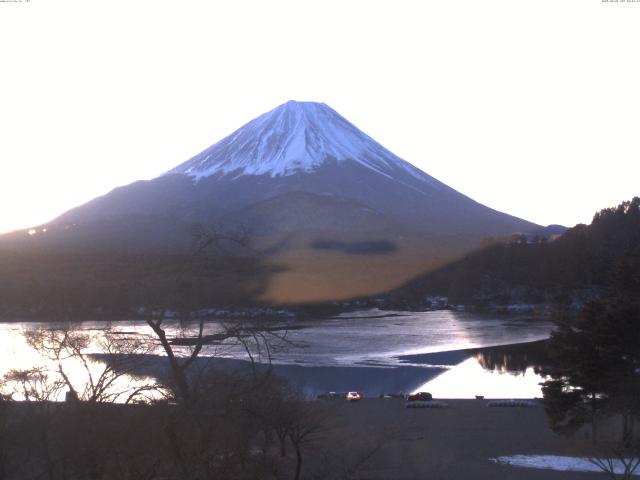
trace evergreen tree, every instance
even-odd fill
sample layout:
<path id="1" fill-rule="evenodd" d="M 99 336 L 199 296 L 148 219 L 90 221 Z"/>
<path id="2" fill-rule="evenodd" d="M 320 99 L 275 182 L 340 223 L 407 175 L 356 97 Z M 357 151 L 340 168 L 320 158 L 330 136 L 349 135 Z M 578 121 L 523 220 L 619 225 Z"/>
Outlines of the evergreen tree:
<path id="1" fill-rule="evenodd" d="M 604 311 L 604 305 L 600 303 L 591 303 L 584 308 L 578 320 L 574 322 L 567 321 L 563 319 L 556 322 L 556 329 L 552 334 L 549 344 L 549 352 L 550 364 L 543 368 L 541 373 L 549 377 L 542 389 L 545 400 L 545 406 L 552 428 L 557 432 L 570 435 L 586 423 L 590 423 L 592 427 L 592 438 L 595 444 L 597 436 L 597 417 L 600 411 L 604 409 L 607 400 L 605 394 L 610 388 L 608 375 L 614 368 L 607 353 L 602 349 L 598 338 L 599 332 L 594 322 Z"/>
<path id="2" fill-rule="evenodd" d="M 542 384 L 546 409 L 552 428 L 559 433 L 572 433 L 586 423 L 591 423 L 594 443 L 597 435 L 597 419 L 602 414 L 619 414 L 623 420 L 622 440 L 625 445 L 630 445 L 633 437 L 633 423 L 640 414 L 640 256 L 632 253 L 621 260 L 616 271 L 608 297 L 603 301 L 590 303 L 585 306 L 576 320 L 570 321 L 563 317 L 557 321 L 549 343 L 550 364 L 543 368 L 541 373 L 549 378 Z"/>

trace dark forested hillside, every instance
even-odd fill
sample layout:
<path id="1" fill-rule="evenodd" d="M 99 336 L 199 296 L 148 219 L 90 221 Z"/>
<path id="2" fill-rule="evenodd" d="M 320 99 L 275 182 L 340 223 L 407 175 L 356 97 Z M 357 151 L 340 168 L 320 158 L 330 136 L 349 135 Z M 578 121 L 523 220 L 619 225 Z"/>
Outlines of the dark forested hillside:
<path id="1" fill-rule="evenodd" d="M 260 259 L 251 256 L 128 254 L 89 253 L 85 254 L 64 254 L 0 251 L 0 317 L 14 319 L 35 317 L 45 320 L 68 320 L 107 317 L 123 318 L 141 308 L 165 308 L 188 311 L 215 306 L 234 307 L 255 305 L 277 267 L 265 265 Z"/>
<path id="2" fill-rule="evenodd" d="M 421 302 L 426 295 L 445 295 L 453 302 L 480 304 L 484 303 L 539 302 L 572 292 L 598 292 L 606 289 L 617 266 L 628 258 L 640 255 L 640 198 L 636 197 L 615 207 L 605 209 L 595 214 L 591 225 L 580 224 L 568 230 L 556 240 L 538 239 L 532 240 L 523 236 L 513 238 L 506 242 L 496 243 L 473 253 L 456 262 L 413 280 L 401 288 L 389 294 L 390 302 L 406 303 Z"/>

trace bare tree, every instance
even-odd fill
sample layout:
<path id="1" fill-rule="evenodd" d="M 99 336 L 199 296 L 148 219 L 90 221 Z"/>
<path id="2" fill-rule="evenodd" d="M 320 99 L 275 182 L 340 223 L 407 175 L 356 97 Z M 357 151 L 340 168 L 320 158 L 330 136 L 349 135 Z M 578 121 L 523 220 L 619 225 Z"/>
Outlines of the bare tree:
<path id="1" fill-rule="evenodd" d="M 19 370 L 15 369 L 10 371 L 5 375 L 4 380 L 10 387 L 15 395 L 19 395 L 26 402 L 34 406 L 29 415 L 29 421 L 33 422 L 35 435 L 34 442 L 39 448 L 35 449 L 40 455 L 45 475 L 51 480 L 53 479 L 56 465 L 60 460 L 53 451 L 52 430 L 53 417 L 55 413 L 51 402 L 56 400 L 65 383 L 59 379 L 51 379 L 46 369 L 34 367 L 30 369 Z"/>
<path id="2" fill-rule="evenodd" d="M 190 403 L 192 395 L 188 377 L 188 370 L 197 358 L 201 351 L 204 345 L 204 319 L 200 319 L 196 336 L 193 340 L 189 354 L 185 358 L 180 358 L 174 350 L 174 342 L 168 336 L 163 324 L 167 310 L 163 308 L 155 319 L 151 310 L 146 322 L 152 330 L 156 336 L 167 357 L 172 375 L 175 388 L 175 393 L 179 400 L 186 404 Z"/>
<path id="3" fill-rule="evenodd" d="M 25 387 L 34 387 L 34 381 L 52 381 L 59 391 L 64 384 L 72 398 L 90 402 L 114 402 L 126 399 L 127 404 L 137 396 L 160 387 L 154 384 L 137 385 L 129 380 L 139 367 L 142 355 L 149 352 L 150 346 L 143 338 L 121 335 L 107 331 L 94 335 L 67 328 L 58 329 L 38 330 L 25 332 L 26 342 L 34 349 L 54 364 L 59 380 L 51 380 L 48 375 L 44 376 L 42 369 L 24 372 L 23 380 L 32 379 L 28 382 L 22 382 Z M 96 362 L 91 357 L 91 349 L 106 356 L 105 362 Z M 71 371 L 72 362 L 79 364 L 82 374 L 75 373 L 72 379 Z"/>
<path id="4" fill-rule="evenodd" d="M 291 405 L 300 398 L 286 381 L 267 372 L 261 382 L 259 394 L 253 397 L 251 402 L 245 402 L 245 410 L 251 417 L 255 419 L 264 437 L 263 452 L 266 452 L 270 440 L 274 435 L 278 441 L 278 448 L 280 457 L 286 457 L 286 448 L 289 434 L 294 418 L 292 414 Z"/>
<path id="5" fill-rule="evenodd" d="M 629 480 L 633 477 L 640 466 L 640 441 L 623 446 L 617 445 L 607 449 L 600 448 L 600 453 L 588 458 L 590 462 L 595 465 L 613 480 Z"/>
<path id="6" fill-rule="evenodd" d="M 11 455 L 10 449 L 14 444 L 9 426 L 9 418 L 12 417 L 9 405 L 11 402 L 11 395 L 4 392 L 5 381 L 0 378 L 0 480 L 3 480 L 7 478 L 9 469 L 9 459 Z"/>
<path id="7" fill-rule="evenodd" d="M 287 339 L 287 328 L 280 326 L 275 327 L 257 322 L 240 320 L 232 322 L 215 323 L 219 330 L 212 334 L 205 334 L 206 319 L 202 317 L 194 323 L 180 323 L 170 332 L 168 326 L 166 309 L 161 309 L 154 314 L 150 311 L 146 320 L 159 342 L 167 358 L 177 399 L 187 405 L 193 400 L 193 390 L 196 386 L 198 376 L 192 367 L 206 346 L 210 347 L 209 356 L 214 357 L 240 350 L 246 355 L 256 381 L 261 378 L 257 373 L 257 364 L 271 365 L 273 354 L 294 344 Z"/>
<path id="8" fill-rule="evenodd" d="M 46 402 L 56 400 L 60 392 L 64 387 L 64 382 L 59 380 L 51 379 L 49 375 L 45 369 L 41 367 L 33 367 L 35 368 L 20 370 L 14 369 L 10 371 L 5 375 L 4 379 L 7 384 L 11 386 L 13 393 L 21 396 L 24 401 Z"/>
<path id="9" fill-rule="evenodd" d="M 188 333 L 188 327 L 175 330 L 182 336 L 179 342 L 176 334 L 172 339 L 168 336 L 166 325 L 169 312 L 167 306 L 159 308 L 147 308 L 146 322 L 158 340 L 168 360 L 174 387 L 175 395 L 180 402 L 187 405 L 192 401 L 192 389 L 190 383 L 189 371 L 201 352 L 205 344 L 216 339 L 216 336 L 204 337 L 205 318 L 201 317 L 198 321 L 195 335 L 185 340 L 185 334 Z M 248 248 L 248 238 L 237 235 L 225 233 L 218 229 L 212 229 L 198 223 L 191 230 L 194 257 L 205 255 L 210 250 L 224 248 L 227 244 L 235 247 Z M 186 354 L 182 356 L 174 349 L 174 345 L 188 348 Z M 227 334 L 223 333 L 218 337 L 223 340 L 227 338 Z"/>
<path id="10" fill-rule="evenodd" d="M 273 355 L 296 346 L 288 337 L 288 329 L 281 325 L 273 325 L 252 321 L 240 320 L 233 322 L 226 322 L 222 324 L 224 341 L 219 346 L 229 348 L 239 347 L 247 356 L 255 381 L 260 378 L 270 380 L 269 376 L 259 376 L 257 369 L 258 364 L 266 365 L 270 371 L 272 365 Z"/>
<path id="11" fill-rule="evenodd" d="M 302 399 L 298 399 L 289 403 L 290 413 L 290 422 L 288 430 L 288 436 L 294 448 L 296 456 L 295 480 L 299 480 L 301 474 L 303 462 L 303 449 L 316 441 L 320 435 L 325 431 L 328 417 L 328 411 L 315 403 L 309 402 Z"/>

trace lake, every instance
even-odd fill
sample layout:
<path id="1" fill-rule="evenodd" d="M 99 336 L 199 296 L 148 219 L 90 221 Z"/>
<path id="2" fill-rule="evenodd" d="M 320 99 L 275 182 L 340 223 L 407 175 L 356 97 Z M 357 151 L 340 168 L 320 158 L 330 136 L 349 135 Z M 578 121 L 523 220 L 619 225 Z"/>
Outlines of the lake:
<path id="1" fill-rule="evenodd" d="M 310 398 L 329 391 L 360 390 L 367 396 L 425 390 L 440 398 L 471 398 L 475 395 L 483 395 L 487 398 L 528 398 L 540 396 L 539 377 L 533 372 L 533 366 L 518 361 L 518 353 L 529 346 L 509 346 L 547 339 L 553 326 L 547 319 L 528 315 L 484 315 L 455 311 L 409 312 L 369 310 L 346 313 L 335 317 L 319 320 L 304 319 L 269 322 L 270 330 L 287 341 L 270 353 L 274 372 L 287 378 Z M 48 323 L 26 322 L 2 322 L 0 326 L 0 375 L 12 369 L 27 369 L 38 367 L 55 371 L 55 362 L 43 357 L 26 344 L 24 332 L 53 327 Z M 232 371 L 247 366 L 248 355 L 241 345 L 222 342 L 203 347 L 199 363 L 206 362 L 216 367 Z M 106 332 L 127 336 L 154 339 L 145 321 L 124 320 L 115 322 L 84 322 L 73 325 L 97 339 Z M 172 321 L 166 323 L 168 333 L 187 338 L 194 333 L 197 324 Z M 234 323 L 218 320 L 205 323 L 205 335 L 214 335 L 222 331 L 225 324 Z M 164 364 L 162 348 L 156 347 L 147 353 L 157 357 L 155 365 Z M 69 368 L 80 382 L 84 366 L 69 364 Z M 95 341 L 86 347 L 88 353 L 102 353 Z M 90 368 L 99 369 L 103 365 L 96 356 Z M 188 350 L 187 346 L 177 349 L 184 355 Z M 150 376 L 156 373 L 152 370 L 139 373 Z"/>

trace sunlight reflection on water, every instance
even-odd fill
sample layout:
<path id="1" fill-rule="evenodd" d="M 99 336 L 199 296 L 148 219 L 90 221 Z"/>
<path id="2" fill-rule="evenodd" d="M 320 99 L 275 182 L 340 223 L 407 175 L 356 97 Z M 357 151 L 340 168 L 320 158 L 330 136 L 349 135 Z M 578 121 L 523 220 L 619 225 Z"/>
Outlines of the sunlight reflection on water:
<path id="1" fill-rule="evenodd" d="M 527 368 L 524 374 L 519 372 L 510 372 L 484 369 L 475 358 L 470 358 L 461 363 L 415 389 L 414 392 L 425 391 L 430 392 L 435 398 L 473 398 L 477 395 L 481 395 L 487 398 L 513 399 L 543 397 L 539 383 L 543 381 L 542 377 L 536 374 L 533 368 Z"/>
<path id="2" fill-rule="evenodd" d="M 278 321 L 291 344 L 286 349 L 273 353 L 273 363 L 281 366 L 336 367 L 335 371 L 355 367 L 379 371 L 414 365 L 426 372 L 430 369 L 445 368 L 449 370 L 421 385 L 440 397 L 465 398 L 489 392 L 504 392 L 504 398 L 540 396 L 537 375 L 528 371 L 520 377 L 484 370 L 475 358 L 467 359 L 458 364 L 444 365 L 423 363 L 413 364 L 399 356 L 432 353 L 533 341 L 548 338 L 552 326 L 545 319 L 522 316 L 481 315 L 449 311 L 423 312 L 385 312 L 370 310 L 344 314 L 334 318 L 318 320 Z M 50 323 L 16 322 L 12 323 L 0 323 L 0 376 L 13 369 L 28 369 L 39 365 L 50 371 L 56 371 L 56 365 L 41 356 L 25 343 L 23 332 L 52 327 Z M 164 355 L 144 321 L 120 321 L 116 322 L 82 322 L 74 326 L 96 337 L 107 331 L 148 338 L 155 346 L 150 353 Z M 204 347 L 201 355 L 221 358 L 246 359 L 247 355 L 241 346 L 221 342 Z M 196 334 L 197 323 L 166 321 L 168 336 L 187 336 Z M 66 359 L 65 366 L 75 382 L 81 383 L 86 380 L 86 372 L 78 362 Z M 223 331 L 223 321 L 208 321 L 205 326 L 205 335 L 213 335 Z M 137 380 L 130 377 L 119 378 L 116 388 L 125 388 L 145 379 Z M 97 372 L 105 366 L 101 361 L 90 361 L 91 372 Z M 306 367 L 302 376 L 313 376 L 318 370 Z M 87 349 L 87 353 L 100 353 L 93 341 Z M 186 354 L 189 347 L 176 347 L 178 354 Z M 357 373 L 351 376 L 357 380 Z"/>

